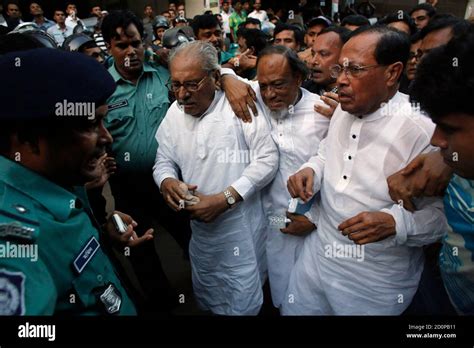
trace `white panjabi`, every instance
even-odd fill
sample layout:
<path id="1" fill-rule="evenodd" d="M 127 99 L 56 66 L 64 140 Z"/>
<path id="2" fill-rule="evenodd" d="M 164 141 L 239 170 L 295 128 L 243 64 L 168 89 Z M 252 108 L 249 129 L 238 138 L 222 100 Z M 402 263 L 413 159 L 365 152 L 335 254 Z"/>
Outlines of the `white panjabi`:
<path id="1" fill-rule="evenodd" d="M 278 168 L 278 150 L 270 135 L 268 124 L 264 118 L 254 118 L 252 123 L 242 123 L 234 114 L 228 101 L 222 91 L 217 91 L 212 104 L 200 118 L 185 114 L 178 106 L 176 102 L 172 104 L 156 135 L 159 146 L 153 172 L 154 180 L 160 188 L 164 179 L 181 177 L 186 184 L 198 185 L 197 191 L 205 195 L 219 194 L 231 185 L 244 200 L 228 210 L 211 223 L 207 223 L 191 220 L 192 236 L 189 249 L 192 271 L 193 286 L 196 300 L 201 308 L 220 315 L 257 315 L 263 302 L 262 286 L 265 280 L 266 265 L 265 250 L 265 225 L 266 221 L 260 196 L 260 190 L 272 180 Z"/>
<path id="2" fill-rule="evenodd" d="M 392 201 L 388 192 L 387 177 L 405 166 L 419 154 L 434 150 L 429 144 L 435 127 L 431 120 L 413 109 L 406 95 L 397 93 L 387 105 L 368 115 L 357 117 L 343 111 L 339 105 L 332 118 L 327 137 L 321 143 L 317 155 L 302 167 L 311 167 L 315 173 L 314 192 L 320 192 L 321 198 L 320 211 L 312 217 L 319 229 L 306 238 L 304 246 L 292 272 L 285 300 L 282 304 L 282 313 L 288 315 L 399 315 L 408 307 L 417 289 L 424 263 L 423 246 L 434 242 L 441 238 L 447 229 L 442 201 L 438 198 L 426 198 L 416 201 L 418 211 L 412 213 Z M 340 223 L 365 211 L 382 211 L 392 215 L 396 223 L 396 235 L 377 242 L 364 245 L 362 258 L 351 252 L 347 255 L 356 245 L 337 229 Z M 339 250 L 347 251 L 339 254 Z"/>

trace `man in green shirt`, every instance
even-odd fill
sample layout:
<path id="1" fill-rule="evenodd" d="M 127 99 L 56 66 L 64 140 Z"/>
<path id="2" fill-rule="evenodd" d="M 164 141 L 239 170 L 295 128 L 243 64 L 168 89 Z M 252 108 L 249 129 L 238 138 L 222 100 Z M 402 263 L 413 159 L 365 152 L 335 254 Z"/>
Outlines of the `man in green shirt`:
<path id="1" fill-rule="evenodd" d="M 247 14 L 242 9 L 242 5 L 241 1 L 237 1 L 234 6 L 234 11 L 229 18 L 229 24 L 231 31 L 231 37 L 233 42 L 237 43 L 238 40 L 237 33 L 240 24 L 245 22 L 247 18 Z"/>
<path id="2" fill-rule="evenodd" d="M 94 315 L 105 314 L 136 315 L 136 310 L 110 258 L 111 237 L 133 247 L 152 238 L 152 231 L 148 231 L 141 239 L 132 230 L 136 224 L 130 216 L 121 214 L 123 221 L 131 226 L 121 236 L 109 222 L 104 233 L 92 215 L 83 185 L 96 178 L 98 170 L 97 162 L 113 139 L 102 123 L 107 114 L 106 100 L 114 91 L 116 85 L 100 64 L 86 56 L 45 48 L 31 50 L 13 52 L 0 57 L 0 75 L 9 81 L 9 88 L 0 94 L 0 119 L 2 125 L 0 129 L 0 315 L 37 315 L 70 314 Z M 31 84 L 41 80 L 42 87 L 30 94 Z"/>
<path id="3" fill-rule="evenodd" d="M 109 180 L 115 201 L 116 210 L 127 211 L 141 223 L 136 232 L 140 235 L 145 232 L 144 227 L 150 226 L 155 218 L 170 232 L 187 254 L 190 235 L 189 219 L 172 211 L 164 202 L 153 180 L 152 171 L 158 145 L 154 136 L 170 105 L 166 83 L 169 79 L 169 73 L 164 67 L 152 65 L 144 61 L 143 26 L 139 19 L 131 11 L 113 11 L 103 20 L 102 33 L 109 52 L 113 56 L 114 64 L 108 69 L 118 88 L 108 100 L 109 112 L 105 125 L 113 137 L 112 151 L 117 163 L 117 171 Z M 171 291 L 167 278 L 162 268 L 160 260 L 152 243 L 145 243 L 129 257 L 145 297 L 138 307 L 147 312 L 168 311 L 178 300 L 178 296 Z"/>

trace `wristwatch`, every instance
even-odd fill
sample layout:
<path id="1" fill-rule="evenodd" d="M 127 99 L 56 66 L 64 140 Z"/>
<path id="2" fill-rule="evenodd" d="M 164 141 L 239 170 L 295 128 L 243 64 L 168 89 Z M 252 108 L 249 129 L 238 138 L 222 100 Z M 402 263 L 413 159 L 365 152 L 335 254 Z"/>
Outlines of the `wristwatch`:
<path id="1" fill-rule="evenodd" d="M 226 198 L 227 202 L 231 208 L 233 207 L 236 202 L 235 198 L 234 197 L 231 192 L 227 189 L 223 192 Z"/>

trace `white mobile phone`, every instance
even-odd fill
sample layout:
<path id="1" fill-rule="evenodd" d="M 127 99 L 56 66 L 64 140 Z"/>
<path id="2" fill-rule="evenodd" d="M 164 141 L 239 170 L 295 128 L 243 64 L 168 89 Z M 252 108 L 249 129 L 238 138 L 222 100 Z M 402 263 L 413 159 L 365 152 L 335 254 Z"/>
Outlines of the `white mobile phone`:
<path id="1" fill-rule="evenodd" d="M 126 225 L 118 214 L 113 214 L 112 219 L 115 226 L 117 230 L 118 231 L 123 234 L 124 233 L 127 231 L 128 226 Z"/>

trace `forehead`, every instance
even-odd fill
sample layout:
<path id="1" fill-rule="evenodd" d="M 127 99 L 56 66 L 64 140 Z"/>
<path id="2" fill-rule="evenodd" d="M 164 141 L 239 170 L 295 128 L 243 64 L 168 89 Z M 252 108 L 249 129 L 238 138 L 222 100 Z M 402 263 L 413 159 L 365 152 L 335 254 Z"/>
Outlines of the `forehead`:
<path id="1" fill-rule="evenodd" d="M 7 9 L 11 10 L 14 9 L 19 9 L 19 7 L 15 4 L 8 4 Z"/>
<path id="2" fill-rule="evenodd" d="M 380 35 L 376 33 L 368 33 L 366 34 L 361 34 L 349 39 L 343 47 L 340 56 L 339 61 L 343 63 L 346 59 L 350 62 L 365 63 L 375 63 L 375 48 L 380 38 Z"/>
<path id="3" fill-rule="evenodd" d="M 436 30 L 427 34 L 423 39 L 421 45 L 424 50 L 428 49 L 432 49 L 439 46 L 446 44 L 449 42 L 453 35 L 451 26 L 443 29 Z"/>
<path id="4" fill-rule="evenodd" d="M 311 32 L 318 33 L 322 31 L 322 30 L 326 27 L 321 24 L 318 24 L 314 25 L 309 28 L 308 29 L 307 33 Z"/>
<path id="5" fill-rule="evenodd" d="M 313 46 L 314 49 L 317 50 L 325 49 L 334 50 L 340 49 L 342 42 L 341 42 L 338 34 L 334 32 L 326 32 L 328 33 L 321 34 L 316 37 Z"/>
<path id="6" fill-rule="evenodd" d="M 411 16 L 412 18 L 420 16 L 425 16 L 427 15 L 427 11 L 422 9 L 418 10 L 417 10 L 413 12 Z"/>
<path id="7" fill-rule="evenodd" d="M 265 79 L 274 80 L 282 78 L 286 78 L 292 74 L 287 58 L 282 55 L 278 54 L 269 54 L 271 55 L 266 55 L 260 59 L 258 63 L 257 70 L 258 80 L 264 81 Z"/>
<path id="8" fill-rule="evenodd" d="M 291 30 L 283 30 L 274 37 L 277 38 L 282 39 L 286 38 L 289 38 L 294 39 L 294 32 Z"/>
<path id="9" fill-rule="evenodd" d="M 218 26 L 214 26 L 216 27 L 208 28 L 199 28 L 199 33 L 203 33 L 219 31 L 222 29 Z"/>
<path id="10" fill-rule="evenodd" d="M 54 13 L 54 15 L 64 15 L 64 11 L 60 10 L 56 10 Z"/>
<path id="11" fill-rule="evenodd" d="M 188 80 L 200 77 L 202 77 L 203 70 L 201 62 L 197 58 L 192 56 L 192 54 L 188 54 L 188 52 L 183 52 L 174 57 L 170 64 L 170 68 L 171 78 L 174 80 Z"/>
<path id="12" fill-rule="evenodd" d="M 120 37 L 119 41 L 123 41 L 129 39 L 140 39 L 140 34 L 138 30 L 134 24 L 130 24 L 125 30 L 121 27 L 116 28 L 116 32 Z"/>

